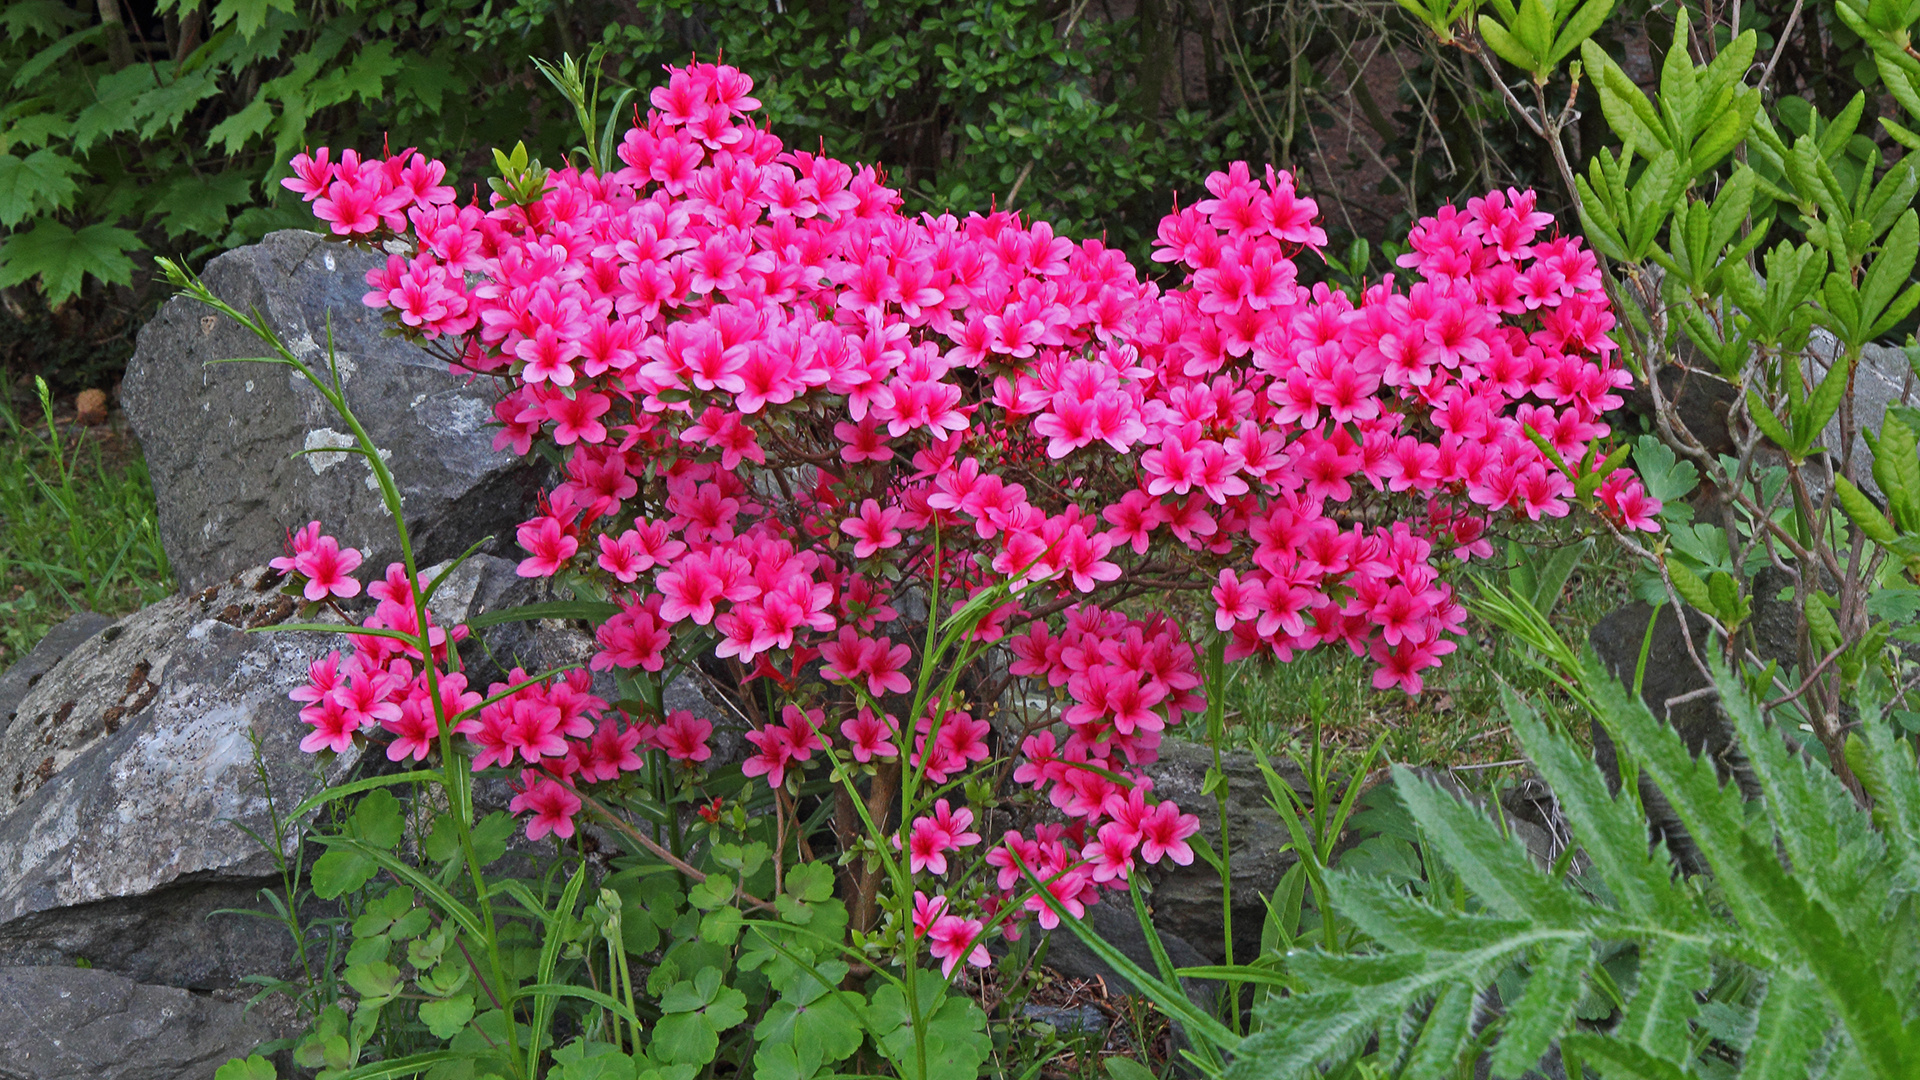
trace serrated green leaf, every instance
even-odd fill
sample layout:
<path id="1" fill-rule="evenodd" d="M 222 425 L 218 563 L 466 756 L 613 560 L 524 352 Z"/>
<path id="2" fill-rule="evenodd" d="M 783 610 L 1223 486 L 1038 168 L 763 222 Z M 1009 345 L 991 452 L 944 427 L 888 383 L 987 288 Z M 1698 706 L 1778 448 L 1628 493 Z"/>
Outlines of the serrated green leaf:
<path id="1" fill-rule="evenodd" d="M 161 224 L 171 239 L 191 234 L 217 238 L 227 226 L 229 219 L 228 208 L 248 201 L 253 193 L 250 177 L 240 171 L 202 176 L 184 175 L 169 187 L 159 204 L 162 211 Z"/>
<path id="2" fill-rule="evenodd" d="M 134 107 L 134 112 L 147 117 L 139 132 L 141 140 L 149 140 L 164 132 L 170 132 L 176 129 L 189 111 L 200 102 L 219 93 L 215 70 L 203 68 L 185 73 L 166 84 L 157 86 L 141 95 Z"/>
<path id="3" fill-rule="evenodd" d="M 288 14 L 295 14 L 296 10 L 293 0 L 220 0 L 213 9 L 212 22 L 214 27 L 219 28 L 233 22 L 243 38 L 250 39 L 264 26 L 270 10 L 278 10 Z"/>
<path id="4" fill-rule="evenodd" d="M 82 169 L 80 163 L 49 149 L 41 149 L 21 158 L 8 153 L 0 153 L 0 226 L 11 229 L 24 219 L 36 213 L 67 208 L 78 189 L 72 177 Z"/>
<path id="5" fill-rule="evenodd" d="M 244 108 L 232 114 L 211 129 L 204 145 L 210 150 L 219 144 L 227 156 L 238 155 L 252 138 L 266 131 L 276 119 L 273 101 L 267 94 L 259 94 Z"/>
<path id="6" fill-rule="evenodd" d="M 56 0 L 13 0 L 0 9 L 0 25 L 9 37 L 17 42 L 31 32 L 52 38 L 63 30 L 86 20 L 71 7 Z"/>
<path id="7" fill-rule="evenodd" d="M 30 231 L 13 233 L 0 248 L 0 287 L 10 287 L 38 277 L 49 304 L 59 304 L 79 292 L 85 277 L 90 275 L 111 284 L 126 284 L 131 280 L 134 264 L 125 253 L 143 247 L 133 232 L 102 223 L 86 226 L 76 232 L 61 222 L 41 219 Z"/>
<path id="8" fill-rule="evenodd" d="M 1739 1080 L 1800 1080 L 1808 1075 L 1807 1067 L 1812 1056 L 1823 1044 L 1828 1022 L 1816 982 L 1788 972 L 1776 972 L 1769 981 L 1765 998 L 1761 1003 L 1753 1042 L 1748 1046 Z"/>
<path id="9" fill-rule="evenodd" d="M 1615 1037 L 1634 1042 L 1654 1056 L 1671 1063 L 1683 1060 L 1689 1048 L 1691 1019 L 1698 1013 L 1696 994 L 1706 989 L 1713 973 L 1706 948 L 1697 943 L 1668 939 L 1655 938 L 1641 943 L 1638 986 L 1614 1032 Z"/>
<path id="10" fill-rule="evenodd" d="M 1482 812 L 1429 783 L 1404 766 L 1394 766 L 1395 789 L 1428 842 L 1490 910 L 1506 918 L 1530 920 L 1538 928 L 1575 929 L 1583 925 L 1582 914 L 1574 898 L 1534 864 L 1518 839 L 1501 833 Z"/>
<path id="11" fill-rule="evenodd" d="M 103 25 L 95 25 L 74 32 L 37 52 L 15 71 L 10 85 L 16 89 L 27 86 L 39 78 L 53 65 L 78 48 L 91 42 L 103 33 Z"/>
<path id="12" fill-rule="evenodd" d="M 102 138 L 121 132 L 133 130 L 144 114 L 135 106 L 139 99 L 156 85 L 152 69 L 145 65 L 136 65 L 100 77 L 94 85 L 95 101 L 82 110 L 76 118 L 71 138 L 74 151 L 83 154 Z"/>
<path id="13" fill-rule="evenodd" d="M 1563 1041 L 1563 1052 L 1570 1051 L 1578 1055 L 1584 1063 L 1597 1069 L 1604 1080 L 1691 1080 L 1691 1073 L 1678 1066 L 1656 1058 L 1638 1045 L 1615 1038 L 1581 1033 L 1567 1035 Z"/>
<path id="14" fill-rule="evenodd" d="M 1492 1073 L 1503 1080 L 1518 1080 L 1538 1063 L 1552 1042 L 1571 1021 L 1573 1009 L 1582 989 L 1582 979 L 1591 951 L 1585 941 L 1562 941 L 1542 947 L 1537 954 L 1524 992 L 1510 1008 L 1492 1062 Z"/>

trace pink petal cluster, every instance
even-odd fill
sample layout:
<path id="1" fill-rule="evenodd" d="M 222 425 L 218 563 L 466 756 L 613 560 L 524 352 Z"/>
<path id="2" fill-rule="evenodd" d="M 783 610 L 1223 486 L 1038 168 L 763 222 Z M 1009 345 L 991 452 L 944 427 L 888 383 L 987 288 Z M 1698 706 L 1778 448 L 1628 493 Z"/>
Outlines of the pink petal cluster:
<path id="1" fill-rule="evenodd" d="M 1580 500 L 1576 462 L 1592 461 L 1630 379 L 1608 334 L 1615 324 L 1594 257 L 1539 210 L 1533 192 L 1497 191 L 1417 222 L 1402 268 L 1352 295 L 1301 281 L 1296 258 L 1325 244 L 1317 208 L 1287 173 L 1238 164 L 1207 179 L 1207 196 L 1161 221 L 1153 258 L 1178 278 L 1164 289 L 1101 241 L 1075 242 L 1010 213 L 908 216 L 878 170 L 789 147 L 753 120 L 752 79 L 724 65 L 674 69 L 606 173 L 558 168 L 532 202 L 459 205 L 438 165 L 409 150 L 381 161 L 301 155 L 288 182 L 338 234 L 390 245 L 364 299 L 418 338 L 450 338 L 460 369 L 501 378 L 496 446 L 524 454 L 547 440 L 565 460 L 564 476 L 520 533 L 523 576 L 581 575 L 598 581 L 621 609 L 598 629 L 593 669 L 660 674 L 671 658 L 710 654 L 796 701 L 755 732 L 744 770 L 776 787 L 841 750 L 863 765 L 899 757 L 932 785 L 954 782 L 994 755 L 990 723 L 936 702 L 906 728 L 889 710 L 912 689 L 920 630 L 901 617 L 902 600 L 938 594 L 947 612 L 996 587 L 1012 587 L 971 633 L 1009 653 L 1012 675 L 1066 690 L 1060 729 L 1027 736 L 1015 778 L 1042 791 L 1065 822 L 1011 834 L 987 856 L 1000 882 L 986 910 L 1056 920 L 1052 906 L 1022 891 L 1028 869 L 1074 915 L 1143 860 L 1190 863 L 1197 819 L 1147 797 L 1136 767 L 1154 759 L 1163 732 L 1205 706 L 1194 644 L 1166 617 L 1130 618 L 1110 610 L 1147 580 L 1201 590 L 1232 660 L 1340 645 L 1373 661 L 1375 686 L 1419 693 L 1466 620 L 1445 568 L 1491 552 L 1490 525 L 1564 517 Z M 571 782 L 616 776 L 641 743 L 689 763 L 706 759 L 707 721 L 606 727 L 605 706 L 569 678 L 514 692 L 463 723 L 479 764 L 522 765 Z M 943 874 L 973 815 L 942 802 L 900 837 L 916 873 Z M 1587 502 L 1621 528 L 1653 530 L 1659 504 L 1625 471 L 1611 473 Z M 916 926 L 951 969 L 981 938 L 941 897 Z M 558 834 L 564 805 L 527 780 L 524 804 Z"/>
<path id="2" fill-rule="evenodd" d="M 300 717 L 312 729 L 301 742 L 303 752 L 346 751 L 360 738 L 384 740 L 388 759 L 424 761 L 438 746 L 441 716 L 456 719 L 452 731 L 465 737 L 474 770 L 523 764 L 513 811 L 533 810 L 527 834 L 536 840 L 550 832 L 564 839 L 573 836 L 572 818 L 583 804 L 573 791 L 579 785 L 611 780 L 644 767 L 643 750 L 658 749 L 670 760 L 698 763 L 709 758 L 712 723 L 683 710 L 670 713 L 660 725 L 627 719 L 592 692 L 590 673 L 582 668 L 539 681 L 516 667 L 505 682 L 491 684 L 486 695 L 468 690 L 467 675 L 449 668 L 448 646 L 469 636 L 465 625 L 445 630 L 428 620 L 426 634 L 440 707 L 436 712 L 426 659 L 418 647 L 384 634 L 347 633 L 354 650 L 344 657 L 338 650 L 310 664 L 306 682 L 288 695 L 303 704 Z M 395 563 L 367 591 L 378 604 L 359 626 L 420 636 L 415 593 L 402 564 Z M 320 534 L 317 521 L 294 536 L 295 555 L 273 561 L 276 568 L 312 574 L 308 553 L 338 551 L 334 538 Z"/>

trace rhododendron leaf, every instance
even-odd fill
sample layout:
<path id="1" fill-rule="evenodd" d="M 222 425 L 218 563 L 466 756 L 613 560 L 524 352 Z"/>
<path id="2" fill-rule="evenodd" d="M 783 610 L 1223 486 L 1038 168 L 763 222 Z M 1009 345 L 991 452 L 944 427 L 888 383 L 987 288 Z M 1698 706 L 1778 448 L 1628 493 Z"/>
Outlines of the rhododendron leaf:
<path id="1" fill-rule="evenodd" d="M 1556 37 L 1552 49 L 1546 58 L 1548 66 L 1555 67 L 1569 54 L 1578 48 L 1599 29 L 1613 9 L 1615 0 L 1588 0 L 1576 10 Z M 1573 0 L 1562 0 L 1564 4 Z"/>
<path id="2" fill-rule="evenodd" d="M 1749 414 L 1758 428 L 1782 450 L 1792 454 L 1795 442 L 1788 430 L 1753 390 L 1748 390 L 1748 406 Z"/>
<path id="3" fill-rule="evenodd" d="M 1826 374 L 1794 418 L 1794 445 L 1791 451 L 1797 455 L 1805 455 L 1825 431 L 1828 423 L 1839 410 L 1851 381 L 1851 366 L 1850 357 L 1835 358 Z"/>
<path id="4" fill-rule="evenodd" d="M 422 1003 L 419 1008 L 420 1019 L 436 1038 L 447 1039 L 458 1033 L 472 1018 L 475 1012 L 474 997 L 471 992 L 444 999 Z"/>
<path id="5" fill-rule="evenodd" d="M 1667 559 L 1665 566 L 1674 591 L 1688 604 L 1701 611 L 1712 612 L 1716 608 L 1709 587 L 1679 559 Z"/>
<path id="6" fill-rule="evenodd" d="M 1518 67 L 1531 72 L 1540 65 L 1537 56 L 1525 43 L 1509 32 L 1490 16 L 1484 14 L 1479 17 L 1479 27 L 1483 38 L 1496 54 Z"/>
<path id="7" fill-rule="evenodd" d="M 1844 477 L 1835 477 L 1836 497 L 1847 515 L 1868 539 L 1891 548 L 1899 538 L 1892 525 L 1868 497 L 1856 486 Z"/>
<path id="8" fill-rule="evenodd" d="M 1704 171 L 1714 167 L 1745 139 L 1760 106 L 1761 96 L 1758 90 L 1749 89 L 1736 94 L 1728 107 L 1716 113 L 1691 148 L 1691 164 L 1697 170 Z"/>
<path id="9" fill-rule="evenodd" d="M 1580 46 L 1585 69 L 1594 76 L 1594 84 L 1601 101 L 1603 114 L 1614 131 L 1630 149 L 1649 154 L 1670 145 L 1658 112 L 1637 86 L 1598 44 L 1590 39 Z"/>

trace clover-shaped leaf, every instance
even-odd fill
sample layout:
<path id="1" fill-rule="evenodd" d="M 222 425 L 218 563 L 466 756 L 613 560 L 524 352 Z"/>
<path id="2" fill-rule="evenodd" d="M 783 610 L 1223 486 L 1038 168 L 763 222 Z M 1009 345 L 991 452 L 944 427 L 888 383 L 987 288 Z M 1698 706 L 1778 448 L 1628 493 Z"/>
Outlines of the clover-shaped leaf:
<path id="1" fill-rule="evenodd" d="M 422 1004 L 419 1009 L 419 1017 L 436 1038 L 449 1039 L 463 1029 L 475 1014 L 474 997 L 471 992 Z"/>

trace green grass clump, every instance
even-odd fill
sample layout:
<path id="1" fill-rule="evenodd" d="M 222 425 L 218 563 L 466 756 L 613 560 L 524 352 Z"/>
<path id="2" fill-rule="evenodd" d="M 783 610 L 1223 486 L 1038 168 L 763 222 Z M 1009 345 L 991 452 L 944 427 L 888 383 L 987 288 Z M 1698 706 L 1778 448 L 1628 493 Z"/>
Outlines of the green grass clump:
<path id="1" fill-rule="evenodd" d="M 172 591 L 171 575 L 157 529 L 154 499 L 144 459 L 122 430 L 60 423 L 49 387 L 36 378 L 38 416 L 24 415 L 0 394 L 0 671 L 26 653 L 52 626 L 83 609 L 116 616 L 163 597 Z"/>

